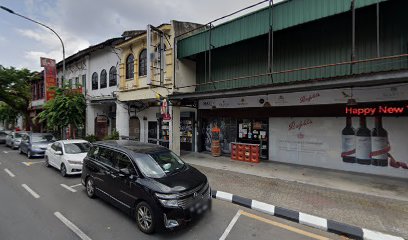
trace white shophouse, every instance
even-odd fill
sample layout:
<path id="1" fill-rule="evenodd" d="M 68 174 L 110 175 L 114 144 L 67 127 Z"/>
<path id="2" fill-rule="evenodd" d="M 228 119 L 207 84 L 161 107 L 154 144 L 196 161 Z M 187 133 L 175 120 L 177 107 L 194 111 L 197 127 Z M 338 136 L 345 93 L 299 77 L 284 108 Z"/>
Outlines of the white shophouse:
<path id="1" fill-rule="evenodd" d="M 124 36 L 119 38 L 113 38 L 92 46 L 66 58 L 66 67 L 64 84 L 71 84 L 73 88 L 77 88 L 85 94 L 87 102 L 85 129 L 86 135 L 96 135 L 100 140 L 111 134 L 116 128 L 116 95 L 118 88 L 118 74 L 121 52 L 114 46 L 124 40 Z M 58 65 L 58 83 L 61 84 L 62 74 L 62 61 Z"/>

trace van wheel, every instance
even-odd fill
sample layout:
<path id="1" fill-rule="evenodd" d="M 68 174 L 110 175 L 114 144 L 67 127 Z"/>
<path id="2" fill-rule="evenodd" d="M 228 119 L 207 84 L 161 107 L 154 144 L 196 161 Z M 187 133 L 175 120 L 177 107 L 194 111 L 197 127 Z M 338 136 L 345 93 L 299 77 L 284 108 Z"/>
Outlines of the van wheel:
<path id="1" fill-rule="evenodd" d="M 145 202 L 140 202 L 136 207 L 136 220 L 138 228 L 143 232 L 147 234 L 152 234 L 155 230 L 156 218 L 155 220 L 154 214 L 151 207 Z"/>
<path id="2" fill-rule="evenodd" d="M 88 197 L 91 198 L 95 198 L 95 187 L 93 179 L 90 177 L 89 176 L 86 180 L 86 192 Z"/>

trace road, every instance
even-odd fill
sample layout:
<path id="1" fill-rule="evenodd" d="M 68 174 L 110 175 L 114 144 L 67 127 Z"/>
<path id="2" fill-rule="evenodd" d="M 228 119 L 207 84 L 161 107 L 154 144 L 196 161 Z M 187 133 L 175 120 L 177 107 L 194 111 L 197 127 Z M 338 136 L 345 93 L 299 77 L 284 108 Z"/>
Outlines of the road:
<path id="1" fill-rule="evenodd" d="M 85 239 L 89 240 L 118 239 L 243 239 L 291 239 L 295 240 L 312 239 L 340 239 L 339 236 L 274 217 L 262 214 L 230 203 L 214 200 L 212 211 L 180 228 L 151 235 L 146 235 L 139 231 L 134 220 L 114 207 L 99 199 L 89 199 L 86 195 L 84 187 L 80 183 L 80 176 L 62 178 L 57 170 L 45 167 L 42 158 L 30 159 L 0 144 L 0 239 L 4 240 L 35 239 Z"/>

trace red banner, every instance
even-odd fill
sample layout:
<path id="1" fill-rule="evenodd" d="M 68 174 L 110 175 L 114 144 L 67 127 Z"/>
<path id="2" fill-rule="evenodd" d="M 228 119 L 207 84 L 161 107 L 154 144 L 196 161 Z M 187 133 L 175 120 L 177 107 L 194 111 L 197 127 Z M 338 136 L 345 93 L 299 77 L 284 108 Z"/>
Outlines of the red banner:
<path id="1" fill-rule="evenodd" d="M 50 90 L 49 88 L 58 86 L 57 85 L 57 80 L 56 61 L 53 59 L 44 58 L 40 57 L 41 62 L 41 66 L 44 67 L 44 73 L 45 91 L 46 101 L 47 101 L 54 98 L 55 92 L 54 90 Z"/>

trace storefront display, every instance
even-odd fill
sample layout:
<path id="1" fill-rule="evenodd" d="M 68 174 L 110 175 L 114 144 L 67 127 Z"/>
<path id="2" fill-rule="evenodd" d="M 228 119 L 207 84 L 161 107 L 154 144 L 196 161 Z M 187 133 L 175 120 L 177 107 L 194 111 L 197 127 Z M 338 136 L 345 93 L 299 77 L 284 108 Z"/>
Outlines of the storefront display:
<path id="1" fill-rule="evenodd" d="M 270 159 L 276 161 L 327 168 L 356 172 L 366 173 L 398 177 L 408 178 L 408 168 L 407 164 L 408 149 L 406 146 L 406 136 L 408 136 L 408 118 L 403 116 L 401 117 L 383 117 L 379 116 L 367 117 L 321 117 L 299 118 L 269 118 L 270 138 Z M 356 129 L 354 135 L 350 134 Z"/>
<path id="2" fill-rule="evenodd" d="M 192 151 L 193 147 L 194 139 L 193 140 L 194 134 L 194 113 L 190 112 L 183 112 L 181 113 L 180 122 L 180 146 L 181 150 L 190 151 Z"/>

